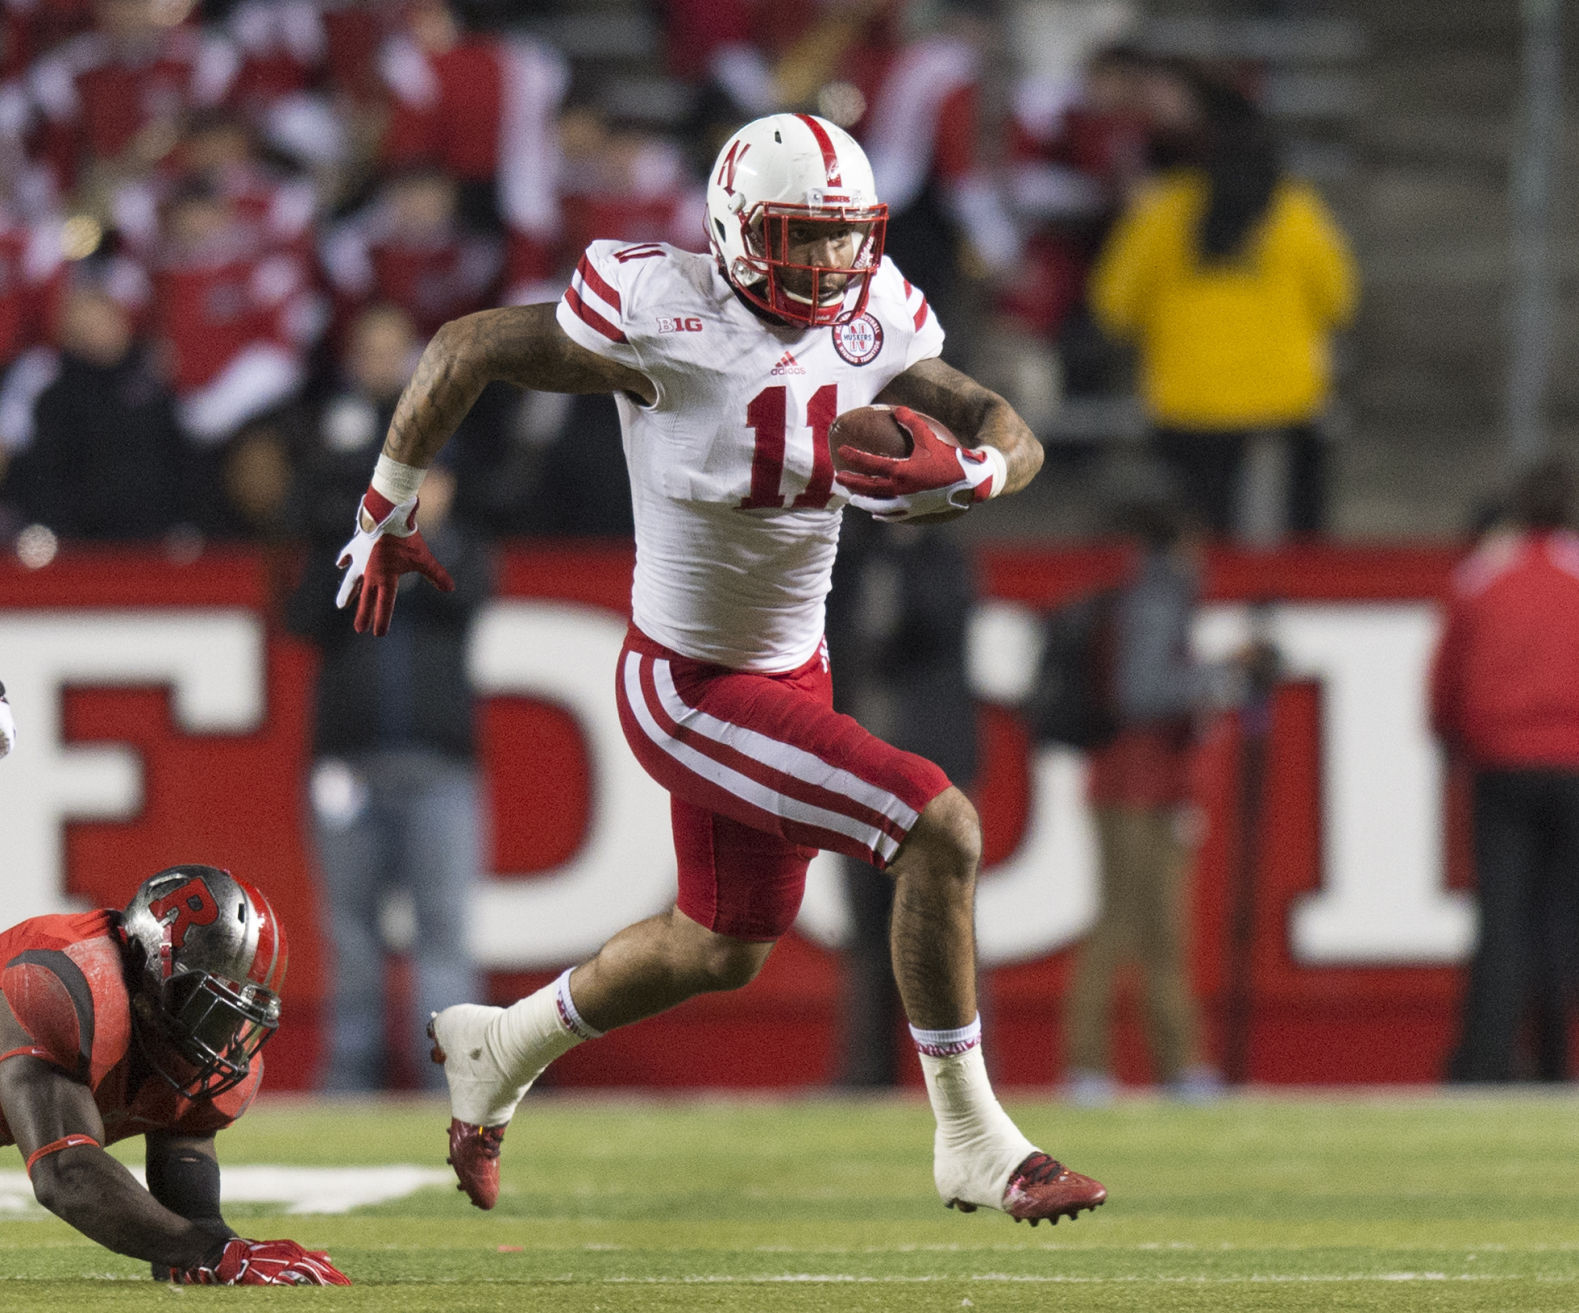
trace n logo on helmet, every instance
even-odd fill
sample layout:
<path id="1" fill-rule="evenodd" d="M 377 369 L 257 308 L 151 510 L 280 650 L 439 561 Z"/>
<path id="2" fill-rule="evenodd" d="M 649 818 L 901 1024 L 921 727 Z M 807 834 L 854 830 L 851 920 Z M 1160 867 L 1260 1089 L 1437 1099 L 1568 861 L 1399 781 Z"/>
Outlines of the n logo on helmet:
<path id="1" fill-rule="evenodd" d="M 739 165 L 750 148 L 750 144 L 738 140 L 731 144 L 727 153 L 721 161 L 716 181 L 728 195 L 734 196 L 735 191 L 735 178 Z"/>
<path id="2" fill-rule="evenodd" d="M 204 926 L 214 923 L 219 914 L 219 907 L 205 881 L 200 877 L 194 877 L 175 890 L 151 902 L 149 906 L 150 914 L 164 926 L 164 937 L 172 952 L 182 947 L 189 927 L 193 925 Z M 173 920 L 166 920 L 173 915 Z"/>

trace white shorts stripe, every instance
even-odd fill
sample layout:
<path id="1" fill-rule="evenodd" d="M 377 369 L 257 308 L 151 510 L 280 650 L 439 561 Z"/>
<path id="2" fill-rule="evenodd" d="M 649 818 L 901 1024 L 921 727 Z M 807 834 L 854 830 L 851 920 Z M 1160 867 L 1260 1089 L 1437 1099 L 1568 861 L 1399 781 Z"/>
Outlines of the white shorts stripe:
<path id="1" fill-rule="evenodd" d="M 841 768 L 833 767 L 814 754 L 751 729 L 721 719 L 686 704 L 674 684 L 669 661 L 654 660 L 654 683 L 666 713 L 677 723 L 787 775 L 843 796 L 901 825 L 907 832 L 919 815 L 900 798 Z"/>
<path id="2" fill-rule="evenodd" d="M 645 701 L 640 678 L 641 654 L 628 652 L 625 659 L 623 678 L 627 701 L 648 739 L 690 772 L 769 814 L 846 836 L 877 852 L 886 863 L 897 850 L 898 842 L 877 828 L 844 815 L 803 802 L 759 782 L 707 756 L 663 730 Z M 653 658 L 655 667 L 668 664 Z"/>

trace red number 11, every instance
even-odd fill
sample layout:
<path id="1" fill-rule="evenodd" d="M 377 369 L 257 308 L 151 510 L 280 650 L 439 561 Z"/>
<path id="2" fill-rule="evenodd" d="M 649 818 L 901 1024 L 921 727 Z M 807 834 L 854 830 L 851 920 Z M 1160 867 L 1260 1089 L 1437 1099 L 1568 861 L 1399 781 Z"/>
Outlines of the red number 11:
<path id="1" fill-rule="evenodd" d="M 787 388 L 780 384 L 763 389 L 747 406 L 747 424 L 754 432 L 755 438 L 749 494 L 739 503 L 742 509 L 781 508 L 786 504 L 782 486 L 787 436 Z M 813 458 L 812 473 L 803 491 L 792 501 L 790 509 L 825 508 L 832 494 L 833 470 L 827 432 L 837 414 L 837 384 L 827 384 L 809 399 L 805 424 L 812 430 Z"/>

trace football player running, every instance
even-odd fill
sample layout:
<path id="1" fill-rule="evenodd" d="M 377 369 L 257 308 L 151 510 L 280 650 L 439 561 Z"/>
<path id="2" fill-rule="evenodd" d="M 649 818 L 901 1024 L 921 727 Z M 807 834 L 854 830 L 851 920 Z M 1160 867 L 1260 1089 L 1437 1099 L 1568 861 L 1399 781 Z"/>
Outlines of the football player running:
<path id="1" fill-rule="evenodd" d="M 269 902 L 256 888 L 213 866 L 189 865 L 170 868 L 144 881 L 126 909 L 30 918 L 0 933 L 0 1144 L 18 1146 L 39 1202 L 85 1235 L 116 1252 L 151 1261 L 155 1276 L 187 1284 L 350 1285 L 323 1252 L 306 1250 L 291 1240 L 256 1241 L 239 1237 L 222 1219 L 214 1135 L 246 1111 L 262 1078 L 260 1049 L 278 1026 L 288 944 Z M 103 1146 L 136 1135 L 145 1137 L 146 1190 Z"/>
<path id="2" fill-rule="evenodd" d="M 1040 1151 L 1001 1109 L 985 1073 L 974 976 L 973 893 L 982 840 L 975 808 L 932 762 L 892 747 L 833 710 L 822 617 L 844 504 L 893 520 L 962 509 L 1027 485 L 1042 463 L 1038 441 L 1006 401 L 939 359 L 944 336 L 925 298 L 882 253 L 886 220 L 864 152 L 841 128 L 811 115 L 783 113 L 747 123 L 723 146 L 709 179 L 705 222 L 712 253 L 700 256 L 657 243 L 593 242 L 560 302 L 486 311 L 444 324 L 426 349 L 394 416 L 342 564 L 341 606 L 354 605 L 355 629 L 387 632 L 401 575 L 414 570 L 448 587 L 418 528 L 418 494 L 424 471 L 490 380 L 557 392 L 613 392 L 620 414 L 637 531 L 631 622 L 614 682 L 623 729 L 641 764 L 669 791 L 680 886 L 672 909 L 616 933 L 595 956 L 508 1009 L 461 1004 L 436 1014 L 429 1028 L 451 1092 L 450 1161 L 474 1205 L 495 1205 L 501 1139 L 519 1100 L 546 1065 L 572 1046 L 709 992 L 748 984 L 796 917 L 810 856 L 822 848 L 866 859 L 895 880 L 892 959 L 937 1121 L 933 1174 L 942 1200 L 963 1210 L 998 1208 L 1019 1220 L 1070 1217 L 1104 1202 L 1105 1188 Z M 842 447 L 847 471 L 836 478 L 826 434 L 836 414 L 873 403 L 892 404 L 914 441 L 911 456 L 896 461 Z M 967 446 L 947 445 L 916 411 L 935 416 Z"/>

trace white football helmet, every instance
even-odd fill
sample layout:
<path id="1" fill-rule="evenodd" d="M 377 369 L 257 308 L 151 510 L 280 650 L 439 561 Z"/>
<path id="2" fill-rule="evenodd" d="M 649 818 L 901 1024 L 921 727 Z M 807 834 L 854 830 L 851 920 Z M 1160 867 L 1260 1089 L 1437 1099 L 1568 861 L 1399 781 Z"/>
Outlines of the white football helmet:
<path id="1" fill-rule="evenodd" d="M 736 131 L 719 153 L 708 182 L 706 224 L 710 245 L 726 278 L 740 295 L 757 307 L 781 319 L 814 326 L 846 322 L 862 314 L 882 255 L 888 208 L 877 200 L 872 168 L 859 144 L 839 126 L 807 113 L 779 113 L 754 120 Z M 849 263 L 819 263 L 791 254 L 830 252 L 825 240 L 848 237 Z M 790 249 L 793 224 L 796 250 Z"/>

